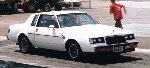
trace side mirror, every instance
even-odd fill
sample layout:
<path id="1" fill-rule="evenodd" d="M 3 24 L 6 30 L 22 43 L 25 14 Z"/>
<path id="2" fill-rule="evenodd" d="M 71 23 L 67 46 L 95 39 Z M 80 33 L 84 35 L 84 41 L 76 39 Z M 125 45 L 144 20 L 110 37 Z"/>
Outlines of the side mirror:
<path id="1" fill-rule="evenodd" d="M 54 28 L 56 26 L 52 25 L 49 25 L 49 28 Z"/>

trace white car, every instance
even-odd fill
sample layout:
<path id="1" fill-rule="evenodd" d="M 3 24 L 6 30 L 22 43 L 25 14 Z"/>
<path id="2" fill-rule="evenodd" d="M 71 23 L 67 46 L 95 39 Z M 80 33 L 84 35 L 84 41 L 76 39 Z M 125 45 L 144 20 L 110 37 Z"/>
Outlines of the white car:
<path id="1" fill-rule="evenodd" d="M 68 57 L 75 60 L 80 58 L 84 53 L 97 53 L 102 54 L 100 53 L 111 54 L 115 54 L 119 55 L 122 53 L 134 51 L 137 46 L 138 42 L 135 40 L 134 33 L 127 30 L 118 28 L 111 26 L 104 25 L 100 24 L 91 17 L 88 13 L 79 11 L 54 11 L 50 12 L 46 12 L 31 14 L 31 15 L 27 20 L 26 22 L 22 24 L 18 24 L 10 25 L 9 28 L 8 33 L 7 35 L 9 40 L 15 41 L 19 45 L 20 49 L 21 52 L 26 53 L 33 52 L 31 51 L 35 48 L 42 48 L 56 50 L 61 51 L 65 51 L 68 53 Z"/>

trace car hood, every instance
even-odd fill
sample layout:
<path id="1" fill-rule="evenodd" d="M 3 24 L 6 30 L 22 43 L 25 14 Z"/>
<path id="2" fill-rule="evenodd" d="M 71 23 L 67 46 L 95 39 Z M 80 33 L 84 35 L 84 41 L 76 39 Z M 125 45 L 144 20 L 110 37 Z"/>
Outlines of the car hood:
<path id="1" fill-rule="evenodd" d="M 63 33 L 69 35 L 67 34 L 74 35 L 82 36 L 95 37 L 101 37 L 105 36 L 118 35 L 132 34 L 133 32 L 123 29 L 118 28 L 111 26 L 110 26 L 99 24 L 95 25 L 85 25 L 79 26 L 69 27 L 65 27 L 63 31 Z"/>

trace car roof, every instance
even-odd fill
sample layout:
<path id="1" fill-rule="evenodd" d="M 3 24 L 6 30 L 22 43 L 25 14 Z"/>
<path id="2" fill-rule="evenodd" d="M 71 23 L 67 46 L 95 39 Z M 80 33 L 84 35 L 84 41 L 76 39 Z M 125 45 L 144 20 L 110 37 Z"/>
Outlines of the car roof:
<path id="1" fill-rule="evenodd" d="M 38 14 L 42 14 L 55 15 L 59 15 L 63 14 L 76 13 L 85 13 L 87 12 L 77 11 L 49 11 L 51 12 L 47 12 L 35 13 Z"/>

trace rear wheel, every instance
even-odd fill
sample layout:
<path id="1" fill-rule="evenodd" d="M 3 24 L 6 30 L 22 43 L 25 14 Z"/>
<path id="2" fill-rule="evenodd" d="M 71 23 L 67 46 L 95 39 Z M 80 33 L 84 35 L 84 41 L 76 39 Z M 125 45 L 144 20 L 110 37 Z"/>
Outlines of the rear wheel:
<path id="1" fill-rule="evenodd" d="M 21 36 L 23 37 L 19 38 L 20 42 L 19 40 L 19 47 L 21 52 L 24 53 L 31 53 L 34 49 L 34 48 L 26 36 Z"/>
<path id="2" fill-rule="evenodd" d="M 67 47 L 67 51 L 68 55 L 71 60 L 77 60 L 81 58 L 82 51 L 78 43 L 76 42 L 72 42 L 70 43 L 69 43 Z"/>

